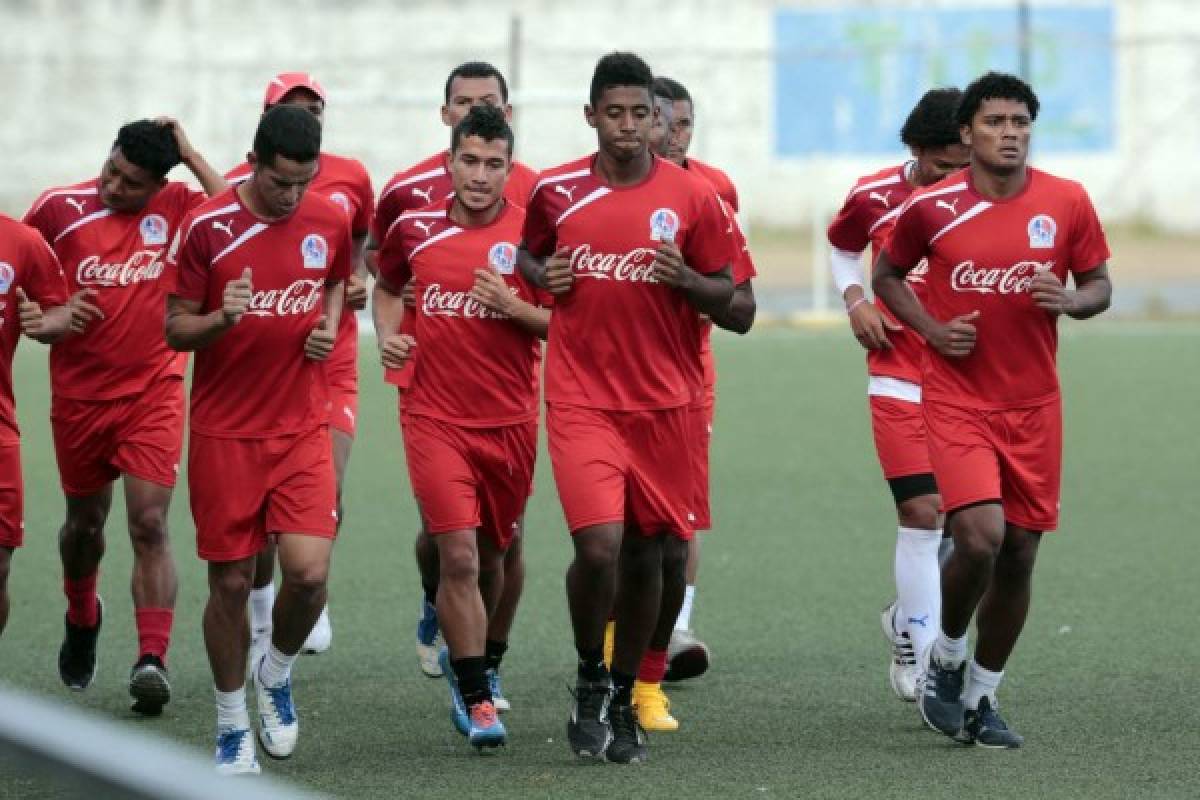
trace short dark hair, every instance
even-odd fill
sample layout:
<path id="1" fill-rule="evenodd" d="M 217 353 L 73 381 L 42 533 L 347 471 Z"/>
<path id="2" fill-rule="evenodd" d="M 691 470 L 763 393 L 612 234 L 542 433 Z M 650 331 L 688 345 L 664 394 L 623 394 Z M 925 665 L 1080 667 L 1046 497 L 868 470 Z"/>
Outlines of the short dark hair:
<path id="1" fill-rule="evenodd" d="M 968 85 L 964 92 L 957 110 L 957 122 L 960 126 L 969 125 L 984 101 L 988 99 L 1006 99 L 1024 103 L 1028 109 L 1031 119 L 1036 119 L 1040 105 L 1037 97 L 1030 85 L 1020 78 L 1011 74 L 989 71 Z"/>
<path id="2" fill-rule="evenodd" d="M 930 89 L 921 97 L 908 116 L 900 132 L 900 140 L 909 147 L 932 148 L 942 147 L 962 143 L 956 116 L 956 112 L 962 97 L 962 92 L 956 87 Z"/>
<path id="3" fill-rule="evenodd" d="M 664 76 L 657 76 L 654 80 L 654 86 L 653 91 L 658 96 L 669 98 L 673 101 L 685 101 L 694 107 L 694 103 L 690 94 L 684 85 L 674 79 Z"/>
<path id="4" fill-rule="evenodd" d="M 313 114 L 301 107 L 285 104 L 277 104 L 266 110 L 260 118 L 254 139 L 253 148 L 258 163 L 267 166 L 272 165 L 276 156 L 280 155 L 297 162 L 311 162 L 319 157 L 321 142 L 321 124 Z"/>
<path id="5" fill-rule="evenodd" d="M 451 150 L 456 151 L 463 138 L 470 136 L 477 136 L 486 141 L 501 139 L 507 141 L 509 157 L 513 153 L 515 142 L 514 134 L 506 119 L 503 111 L 497 107 L 485 105 L 478 105 L 472 107 L 466 116 L 452 129 Z"/>
<path id="6" fill-rule="evenodd" d="M 489 63 L 480 61 L 470 61 L 459 65 L 452 70 L 447 78 L 444 89 L 444 96 L 446 104 L 450 102 L 452 85 L 456 78 L 495 78 L 499 85 L 502 101 L 508 104 L 509 97 L 507 84 L 503 75 L 496 67 Z"/>
<path id="7" fill-rule="evenodd" d="M 594 108 L 605 89 L 620 86 L 643 87 L 653 95 L 654 76 L 650 68 L 640 57 L 633 53 L 616 51 L 603 56 L 596 65 L 591 82 L 589 98 L 591 104 Z"/>
<path id="8" fill-rule="evenodd" d="M 177 142 L 171 128 L 148 119 L 143 119 L 126 124 L 119 129 L 114 145 L 128 161 L 161 179 L 165 178 L 171 169 L 181 162 L 181 158 Z"/>

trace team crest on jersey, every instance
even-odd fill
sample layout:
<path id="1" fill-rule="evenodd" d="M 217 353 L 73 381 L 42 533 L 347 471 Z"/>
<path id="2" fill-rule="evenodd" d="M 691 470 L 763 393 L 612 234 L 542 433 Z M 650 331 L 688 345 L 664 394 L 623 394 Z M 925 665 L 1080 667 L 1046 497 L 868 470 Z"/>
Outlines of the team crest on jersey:
<path id="1" fill-rule="evenodd" d="M 5 262 L 0 262 L 0 294 L 7 294 L 15 278 L 15 270 L 11 265 Z"/>
<path id="2" fill-rule="evenodd" d="M 1030 248 L 1045 249 L 1053 248 L 1057 229 L 1056 224 L 1052 217 L 1044 214 L 1039 214 L 1030 219 L 1027 229 Z"/>
<path id="3" fill-rule="evenodd" d="M 351 206 L 347 195 L 340 191 L 336 191 L 329 194 L 329 199 L 337 205 L 347 214 L 351 214 Z"/>
<path id="4" fill-rule="evenodd" d="M 651 238 L 656 241 L 673 242 L 679 229 L 679 218 L 675 211 L 669 208 L 660 208 L 651 213 L 650 221 Z"/>
<path id="5" fill-rule="evenodd" d="M 166 219 L 162 216 L 157 214 L 149 214 L 142 219 L 139 226 L 141 236 L 145 246 L 163 245 L 167 244 L 168 227 Z"/>
<path id="6" fill-rule="evenodd" d="M 313 269 L 324 269 L 327 265 L 328 246 L 324 238 L 318 234 L 308 234 L 302 242 L 301 247 L 304 268 Z"/>
<path id="7" fill-rule="evenodd" d="M 499 273 L 503 275 L 509 275 L 513 274 L 516 266 L 517 250 L 516 246 L 508 242 L 498 242 L 491 247 L 488 253 L 488 263 Z"/>

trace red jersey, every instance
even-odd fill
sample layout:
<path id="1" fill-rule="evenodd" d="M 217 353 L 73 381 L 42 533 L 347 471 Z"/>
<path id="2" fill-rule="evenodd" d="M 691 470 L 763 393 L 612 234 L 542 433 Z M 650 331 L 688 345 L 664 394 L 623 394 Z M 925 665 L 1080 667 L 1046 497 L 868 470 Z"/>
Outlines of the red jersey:
<path id="1" fill-rule="evenodd" d="M 12 361 L 21 333 L 16 288 L 22 288 L 29 299 L 39 304 L 43 310 L 62 305 L 67 301 L 68 293 L 64 275 L 57 258 L 37 232 L 6 215 L 0 214 L 0 446 L 15 445 L 19 439 L 12 380 Z"/>
<path id="2" fill-rule="evenodd" d="M 723 170 L 693 158 L 686 158 L 682 166 L 688 171 L 702 178 L 715 189 L 721 198 L 735 214 L 740 211 L 738 194 L 735 186 L 727 174 Z"/>
<path id="3" fill-rule="evenodd" d="M 537 257 L 550 256 L 557 248 L 568 247 L 575 280 L 570 292 L 555 298 L 547 351 L 546 402 L 622 411 L 665 409 L 689 404 L 702 386 L 698 316 L 679 291 L 656 282 L 651 272 L 659 241 L 675 240 L 689 266 L 702 274 L 715 273 L 731 263 L 734 253 L 728 226 L 715 193 L 673 163 L 654 157 L 648 177 L 633 186 L 608 186 L 593 172 L 594 155 L 543 172 L 531 198 L 523 234 L 526 247 Z"/>
<path id="4" fill-rule="evenodd" d="M 355 159 L 321 152 L 317 173 L 307 190 L 326 197 L 343 210 L 350 221 L 352 237 L 357 238 L 367 236 L 374 213 L 374 195 L 369 175 L 361 162 Z M 341 315 L 335 349 L 324 363 L 332 383 L 337 383 L 340 376 L 357 376 L 358 326 L 356 314 L 346 307 Z M 242 182 L 250 176 L 252 169 L 248 163 L 244 162 L 225 174 L 226 179 L 232 186 Z"/>
<path id="5" fill-rule="evenodd" d="M 118 212 L 101 205 L 95 179 L 44 192 L 27 213 L 24 221 L 39 231 L 58 256 L 71 292 L 86 288 L 97 290 L 93 301 L 104 313 L 104 319 L 95 320 L 83 335 L 69 335 L 50 348 L 51 391 L 58 397 L 87 400 L 106 400 L 138 395 L 167 369 L 181 376 L 186 368 L 186 356 L 168 349 L 163 335 L 165 295 L 160 279 L 167 248 L 185 215 L 205 200 L 205 195 L 179 182 L 169 182 L 151 197 L 144 209 L 131 213 Z"/>
<path id="6" fill-rule="evenodd" d="M 373 222 L 373 232 L 376 241 L 382 243 L 392 225 L 402 213 L 421 209 L 451 197 L 453 193 L 453 182 L 449 170 L 449 151 L 444 151 L 433 155 L 407 169 L 397 172 L 385 185 L 380 195 Z M 525 209 L 538 174 L 521 162 L 514 161 L 505 185 L 504 196 L 508 203 Z M 410 384 L 415 361 L 403 370 L 387 370 L 385 376 L 386 381 L 404 389 Z M 415 336 L 415 322 L 412 314 L 406 313 L 401 321 L 400 332 Z"/>
<path id="7" fill-rule="evenodd" d="M 352 270 L 353 246 L 344 210 L 318 194 L 306 193 L 296 211 L 284 219 L 266 222 L 251 214 L 234 188 L 205 203 L 186 218 L 168 256 L 169 293 L 201 304 L 201 313 L 221 309 L 225 286 L 251 268 L 253 294 L 248 312 L 216 341 L 196 352 L 191 395 L 191 429 L 197 433 L 217 437 L 264 438 L 307 432 L 327 421 L 329 403 L 324 365 L 304 357 L 304 343 L 322 315 L 325 286 L 345 280 Z"/>
<path id="8" fill-rule="evenodd" d="M 870 246 L 872 262 L 882 248 L 897 214 L 914 189 L 908 178 L 916 162 L 910 161 L 859 178 L 847 196 L 843 206 L 827 229 L 827 239 L 834 248 L 859 255 Z M 868 350 L 866 354 L 869 375 L 895 378 L 916 384 L 920 384 L 924 342 L 916 332 L 906 327 L 901 332 L 888 331 L 888 337 L 893 349 Z M 919 300 L 923 300 L 924 264 L 908 272 L 907 281 Z M 901 325 L 882 300 L 876 296 L 873 304 L 889 319 Z"/>
<path id="9" fill-rule="evenodd" d="M 513 294 L 536 306 L 535 293 L 516 268 L 516 256 L 526 212 L 508 202 L 490 224 L 475 228 L 460 227 L 448 215 L 453 199 L 439 202 L 423 210 L 400 215 L 382 244 L 379 261 L 380 275 L 399 287 L 413 277 L 416 301 L 415 320 L 418 341 L 413 376 L 404 400 L 404 411 L 467 427 L 492 427 L 533 421 L 538 417 L 538 371 L 541 345 L 537 337 L 469 297 L 475 270 L 489 265 L 501 273 Z"/>
<path id="10" fill-rule="evenodd" d="M 1028 289 L 1036 271 L 1048 269 L 1065 283 L 1068 273 L 1079 275 L 1103 265 L 1110 256 L 1105 236 L 1086 191 L 1080 184 L 1028 167 L 1026 185 L 1018 195 L 1004 200 L 988 200 L 975 191 L 968 168 L 914 194 L 899 214 L 884 249 L 892 262 L 903 269 L 928 258 L 924 307 L 941 322 L 978 310 L 976 347 L 963 359 L 947 359 L 928 348 L 922 396 L 952 404 L 983 409 L 1000 409 L 1035 405 L 1056 397 L 1059 387 L 1056 366 L 1057 330 L 1055 317 L 1035 305 Z"/>

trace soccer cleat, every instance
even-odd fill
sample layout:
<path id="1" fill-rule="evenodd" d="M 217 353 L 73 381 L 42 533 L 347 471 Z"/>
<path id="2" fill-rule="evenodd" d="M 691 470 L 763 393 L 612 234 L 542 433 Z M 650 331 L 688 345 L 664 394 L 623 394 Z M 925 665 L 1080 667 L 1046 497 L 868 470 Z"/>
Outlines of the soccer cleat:
<path id="1" fill-rule="evenodd" d="M 634 683 L 632 693 L 633 703 L 639 724 L 647 731 L 666 732 L 679 730 L 679 721 L 670 714 L 670 703 L 660 683 L 644 683 L 639 680 Z"/>
<path id="2" fill-rule="evenodd" d="M 486 700 L 472 705 L 469 710 L 469 729 L 467 734 L 469 744 L 481 750 L 486 747 L 494 748 L 506 744 L 506 730 L 498 716 L 497 711 L 492 702 Z"/>
<path id="3" fill-rule="evenodd" d="M 458 686 L 456 677 L 450 663 L 448 648 L 442 647 L 439 653 L 439 664 L 440 674 L 444 675 L 449 685 L 451 704 L 451 718 L 456 731 L 465 736 L 469 736 L 471 724 L 469 713 Z"/>
<path id="4" fill-rule="evenodd" d="M 889 671 L 889 680 L 894 692 L 900 699 L 910 702 L 916 701 L 918 680 L 923 671 L 919 663 L 909 633 L 897 631 L 895 627 L 896 604 L 894 601 L 881 611 L 881 625 L 885 636 L 891 645 L 892 655 Z"/>
<path id="5" fill-rule="evenodd" d="M 965 731 L 969 741 L 982 747 L 1001 749 L 1015 749 L 1021 747 L 1024 741 L 1023 737 L 1010 729 L 998 713 L 998 708 L 993 708 L 989 698 L 985 695 L 980 701 L 978 709 L 965 711 Z"/>
<path id="6" fill-rule="evenodd" d="M 446 647 L 439 628 L 435 606 L 422 599 L 422 614 L 417 623 L 416 636 L 416 650 L 421 671 L 426 675 L 433 678 L 442 677 L 444 673 L 440 664 L 439 653 Z"/>
<path id="7" fill-rule="evenodd" d="M 260 774 L 261 769 L 255 753 L 254 741 L 248 728 L 220 730 L 217 737 L 215 752 L 216 771 L 221 775 Z"/>
<path id="8" fill-rule="evenodd" d="M 606 623 L 603 642 L 603 660 L 606 668 L 611 669 L 612 662 L 615 645 L 615 620 L 609 619 Z"/>
<path id="9" fill-rule="evenodd" d="M 303 644 L 301 652 L 305 654 L 322 654 L 330 648 L 332 640 L 332 631 L 327 604 L 322 610 L 320 616 Z"/>
<path id="10" fill-rule="evenodd" d="M 927 657 L 927 667 L 921 683 L 923 689 L 918 696 L 917 704 L 923 720 L 934 730 L 961 741 L 965 741 L 964 722 L 964 706 L 961 699 L 964 686 L 966 665 L 965 661 L 956 668 L 948 668 L 938 662 L 931 647 Z"/>
<path id="11" fill-rule="evenodd" d="M 273 758 L 282 759 L 291 756 L 297 743 L 299 726 L 292 695 L 290 678 L 278 687 L 268 687 L 263 685 L 261 678 L 262 661 L 260 660 L 254 671 L 253 676 L 259 722 L 259 739 L 267 753 Z"/>
<path id="12" fill-rule="evenodd" d="M 159 657 L 145 653 L 132 668 L 129 683 L 129 693 L 134 700 L 132 711 L 149 716 L 158 716 L 170 699 L 170 688 L 167 669 Z"/>
<path id="13" fill-rule="evenodd" d="M 58 658 L 60 676 L 64 684 L 73 691 L 82 691 L 88 688 L 95 676 L 97 661 L 97 645 L 98 637 L 103 620 L 103 603 L 97 596 L 97 621 L 94 627 L 87 628 L 75 625 L 64 617 L 65 632 Z"/>
<path id="14" fill-rule="evenodd" d="M 567 735 L 571 752 L 581 758 L 603 758 L 613 738 L 613 731 L 609 716 L 609 708 L 613 693 L 611 679 L 606 675 L 601 681 L 577 680 L 576 687 L 572 693 L 575 701 L 567 725 Z"/>
<path id="15" fill-rule="evenodd" d="M 663 679 L 668 682 L 676 682 L 698 677 L 706 672 L 710 663 L 710 652 L 707 646 L 689 630 L 676 630 L 672 632 L 668 647 L 668 667 Z"/>
<path id="16" fill-rule="evenodd" d="M 633 704 L 621 705 L 614 703 L 610 710 L 610 715 L 613 734 L 612 739 L 605 751 L 606 760 L 613 763 L 628 764 L 645 763 L 648 759 L 645 733 L 638 721 Z"/>
<path id="17" fill-rule="evenodd" d="M 494 706 L 497 712 L 504 713 L 511 710 L 511 703 L 503 693 L 502 688 L 500 675 L 498 669 L 487 669 L 487 677 Z"/>

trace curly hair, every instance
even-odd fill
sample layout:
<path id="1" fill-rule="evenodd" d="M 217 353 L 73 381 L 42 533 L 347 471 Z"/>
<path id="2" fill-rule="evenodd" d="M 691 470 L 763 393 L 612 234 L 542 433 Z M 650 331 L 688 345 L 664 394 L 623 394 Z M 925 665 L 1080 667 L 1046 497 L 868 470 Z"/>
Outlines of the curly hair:
<path id="1" fill-rule="evenodd" d="M 986 99 L 1006 99 L 1023 103 L 1028 110 L 1031 119 L 1036 119 L 1040 105 L 1036 95 L 1028 83 L 1015 75 L 991 71 L 974 80 L 965 90 L 956 114 L 959 126 L 968 125 Z"/>
<path id="2" fill-rule="evenodd" d="M 963 94 L 958 88 L 938 88 L 927 91 L 920 99 L 908 116 L 900 132 L 900 140 L 909 147 L 934 148 L 961 143 L 959 128 L 956 118 L 956 112 Z"/>
<path id="3" fill-rule="evenodd" d="M 463 138 L 470 136 L 477 136 L 485 141 L 493 141 L 501 138 L 507 142 L 510 157 L 515 146 L 515 138 L 502 110 L 494 106 L 480 105 L 471 108 L 469 113 L 452 129 L 451 150 L 456 151 Z"/>
<path id="4" fill-rule="evenodd" d="M 182 160 L 174 134 L 168 126 L 158 124 L 148 118 L 124 124 L 119 130 L 114 144 L 128 161 L 162 179 Z"/>
<path id="5" fill-rule="evenodd" d="M 654 80 L 653 73 L 645 61 L 633 53 L 616 51 L 603 56 L 596 65 L 591 83 L 589 98 L 593 108 L 597 104 L 602 93 L 609 88 L 621 86 L 644 88 L 652 95 Z"/>

